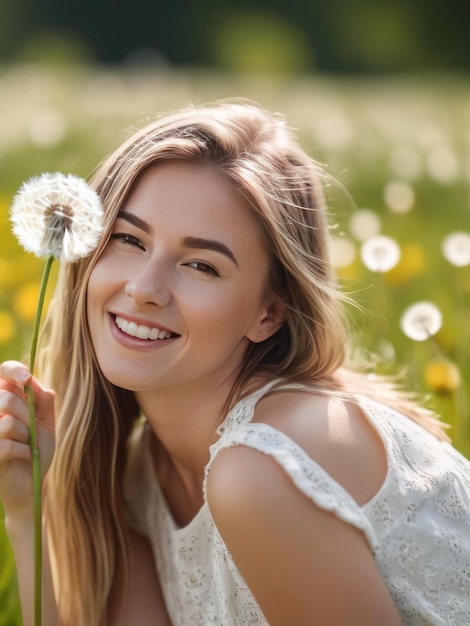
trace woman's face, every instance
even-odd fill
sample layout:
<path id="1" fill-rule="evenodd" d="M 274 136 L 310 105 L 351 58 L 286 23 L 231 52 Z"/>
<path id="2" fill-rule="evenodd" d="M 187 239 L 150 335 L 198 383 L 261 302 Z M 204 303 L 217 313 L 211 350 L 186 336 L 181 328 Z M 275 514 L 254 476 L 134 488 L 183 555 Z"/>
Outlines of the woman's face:
<path id="1" fill-rule="evenodd" d="M 280 323 L 264 294 L 269 262 L 259 228 L 241 196 L 233 190 L 225 178 L 209 165 L 173 161 L 151 166 L 140 177 L 118 214 L 111 238 L 93 270 L 88 285 L 88 319 L 92 339 L 99 364 L 105 376 L 116 386 L 140 392 L 184 385 L 211 387 L 235 376 L 249 341 L 262 341 L 275 332 Z"/>

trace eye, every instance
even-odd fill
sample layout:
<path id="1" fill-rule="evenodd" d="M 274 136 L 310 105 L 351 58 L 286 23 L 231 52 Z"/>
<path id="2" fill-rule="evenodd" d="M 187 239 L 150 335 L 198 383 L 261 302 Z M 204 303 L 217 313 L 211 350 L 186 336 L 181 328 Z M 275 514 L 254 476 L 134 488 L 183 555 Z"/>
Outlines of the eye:
<path id="1" fill-rule="evenodd" d="M 185 264 L 187 266 L 193 268 L 198 272 L 209 275 L 219 276 L 219 272 L 211 265 L 205 262 L 197 261 L 193 261 Z"/>
<path id="2" fill-rule="evenodd" d="M 121 242 L 125 245 L 134 246 L 139 248 L 143 250 L 145 249 L 143 245 L 139 239 L 134 236 L 127 233 L 115 233 L 111 235 L 110 239 L 115 240 Z"/>

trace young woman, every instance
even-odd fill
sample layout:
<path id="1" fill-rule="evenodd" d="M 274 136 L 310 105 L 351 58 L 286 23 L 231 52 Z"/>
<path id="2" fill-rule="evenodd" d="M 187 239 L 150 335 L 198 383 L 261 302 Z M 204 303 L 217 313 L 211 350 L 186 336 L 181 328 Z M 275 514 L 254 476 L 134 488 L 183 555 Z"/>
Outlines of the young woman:
<path id="1" fill-rule="evenodd" d="M 39 377 L 55 397 L 35 379 L 40 440 L 46 480 L 46 530 L 55 595 L 47 575 L 45 594 L 48 625 L 165 624 L 183 625 L 396 626 L 400 624 L 465 625 L 470 618 L 470 464 L 450 446 L 437 421 L 385 385 L 344 368 L 346 345 L 341 305 L 328 262 L 327 226 L 320 168 L 301 149 L 283 121 L 250 104 L 223 103 L 209 107 L 186 109 L 161 119 L 133 135 L 99 169 L 91 183 L 101 197 L 106 213 L 105 233 L 96 252 L 86 259 L 62 268 L 47 325 Z M 15 554 L 26 615 L 31 583 L 31 494 L 27 418 L 22 389 L 31 374 L 17 362 L 1 365 L 0 420 L 0 493 Z"/>

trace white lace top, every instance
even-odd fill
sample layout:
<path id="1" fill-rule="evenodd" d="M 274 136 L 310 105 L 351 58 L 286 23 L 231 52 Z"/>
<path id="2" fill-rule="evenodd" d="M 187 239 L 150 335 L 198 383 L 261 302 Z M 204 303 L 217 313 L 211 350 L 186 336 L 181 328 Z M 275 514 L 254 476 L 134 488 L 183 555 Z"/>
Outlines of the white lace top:
<path id="1" fill-rule="evenodd" d="M 226 417 L 218 432 L 221 438 L 211 448 L 205 478 L 217 453 L 227 446 L 244 445 L 259 450 L 275 459 L 302 493 L 319 507 L 328 511 L 363 531 L 373 551 L 378 568 L 406 625 L 470 626 L 470 463 L 448 444 L 439 441 L 410 419 L 387 407 L 363 397 L 359 398 L 360 406 L 381 437 L 387 453 L 388 469 L 385 481 L 374 498 L 362 507 L 291 439 L 266 424 L 251 423 L 255 403 L 271 388 L 271 384 L 240 401 Z M 174 626 L 241 626 L 268 625 L 266 620 L 236 567 L 217 530 L 206 502 L 188 525 L 181 529 L 175 524 L 155 477 L 150 451 L 150 428 L 146 424 L 135 433 L 125 484 L 125 490 L 130 524 L 151 540 L 167 608 Z"/>

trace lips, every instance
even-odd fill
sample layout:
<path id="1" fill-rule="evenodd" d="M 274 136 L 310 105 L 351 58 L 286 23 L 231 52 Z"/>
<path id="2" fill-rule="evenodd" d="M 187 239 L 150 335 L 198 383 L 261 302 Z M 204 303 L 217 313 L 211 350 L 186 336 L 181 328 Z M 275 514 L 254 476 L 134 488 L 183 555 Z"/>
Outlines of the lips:
<path id="1" fill-rule="evenodd" d="M 124 333 L 130 336 L 138 338 L 138 339 L 154 341 L 171 338 L 177 336 L 175 333 L 156 327 L 152 327 L 145 325 L 140 325 L 132 321 L 130 321 L 120 316 L 116 315 L 115 318 L 115 322 L 118 328 Z"/>

